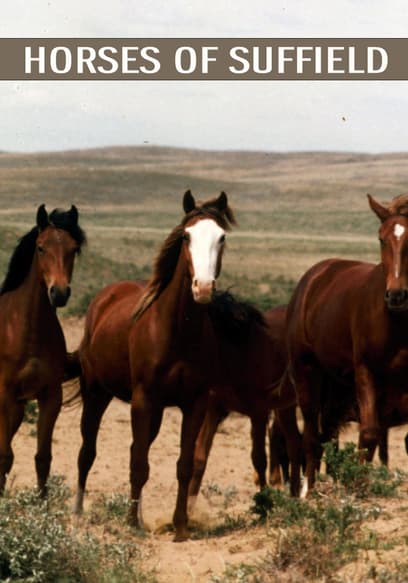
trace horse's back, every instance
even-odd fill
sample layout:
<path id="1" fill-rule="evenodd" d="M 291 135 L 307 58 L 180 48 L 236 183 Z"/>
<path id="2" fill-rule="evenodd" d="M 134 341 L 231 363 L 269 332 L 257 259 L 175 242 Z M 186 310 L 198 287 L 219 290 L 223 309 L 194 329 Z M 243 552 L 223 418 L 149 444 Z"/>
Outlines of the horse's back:
<path id="1" fill-rule="evenodd" d="M 286 314 L 286 306 L 271 309 L 263 313 L 263 322 L 253 319 L 248 330 L 246 341 L 240 344 L 232 344 L 226 352 L 228 359 L 223 363 L 228 374 L 224 388 L 221 392 L 224 407 L 229 410 L 235 410 L 244 414 L 250 414 L 261 407 L 268 410 L 270 397 L 278 387 L 286 366 L 285 328 Z"/>
<path id="2" fill-rule="evenodd" d="M 86 378 L 86 386 L 96 381 L 120 398 L 128 398 L 130 384 L 128 338 L 132 322 L 133 311 L 144 288 L 144 282 L 124 281 L 109 285 L 101 290 L 90 304 L 86 319 L 84 337 L 80 345 L 79 354 L 83 371 Z"/>

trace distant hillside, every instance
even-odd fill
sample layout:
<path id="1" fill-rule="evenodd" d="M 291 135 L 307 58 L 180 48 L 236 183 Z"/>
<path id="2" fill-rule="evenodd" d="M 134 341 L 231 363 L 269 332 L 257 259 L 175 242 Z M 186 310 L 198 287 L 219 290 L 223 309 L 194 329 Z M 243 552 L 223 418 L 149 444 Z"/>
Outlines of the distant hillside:
<path id="1" fill-rule="evenodd" d="M 305 205 L 319 208 L 323 205 L 333 209 L 350 208 L 361 210 L 366 208 L 365 194 L 368 190 L 381 198 L 389 198 L 408 189 L 408 153 L 376 154 L 377 155 L 328 152 L 273 153 L 269 152 L 238 152 L 207 151 L 147 146 L 143 147 L 120 147 L 58 152 L 26 154 L 0 153 L 0 210 L 31 207 L 43 201 L 53 205 L 63 205 L 73 200 L 80 206 L 98 207 L 115 204 L 135 206 L 149 202 L 171 208 L 187 187 L 202 197 L 212 196 L 224 188 L 230 195 L 237 206 L 252 209 L 262 203 L 263 209 L 287 209 Z"/>

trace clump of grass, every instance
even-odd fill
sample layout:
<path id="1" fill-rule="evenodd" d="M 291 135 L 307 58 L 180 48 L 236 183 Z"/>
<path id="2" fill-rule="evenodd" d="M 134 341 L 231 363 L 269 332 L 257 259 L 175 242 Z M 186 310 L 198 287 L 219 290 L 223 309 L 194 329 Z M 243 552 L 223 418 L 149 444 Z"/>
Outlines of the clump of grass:
<path id="1" fill-rule="evenodd" d="M 367 580 L 372 580 L 378 583 L 405 583 L 408 579 L 408 562 L 396 562 L 391 569 L 389 568 L 380 568 L 375 565 L 370 566 L 367 575 Z"/>
<path id="2" fill-rule="evenodd" d="M 0 579 L 26 581 L 32 583 L 62 581 L 101 583 L 113 581 L 130 582 L 154 581 L 151 577 L 137 570 L 132 560 L 137 558 L 138 550 L 135 545 L 127 543 L 104 544 L 89 535 L 79 538 L 69 525 L 69 513 L 67 505 L 69 490 L 61 477 L 54 477 L 49 480 L 49 492 L 47 500 L 41 499 L 35 489 L 19 490 L 14 497 L 6 496 L 0 500 Z"/>
<path id="3" fill-rule="evenodd" d="M 359 458 L 359 453 L 354 443 L 346 443 L 342 449 L 338 448 L 336 443 L 329 442 L 324 445 L 324 459 L 334 481 L 342 485 L 348 493 L 352 493 L 359 497 L 365 497 L 371 495 L 383 497 L 391 497 L 397 495 L 397 489 L 401 482 L 402 476 L 401 472 L 392 473 L 384 466 L 376 466 L 370 463 L 360 463 Z"/>
<path id="4" fill-rule="evenodd" d="M 93 502 L 90 512 L 90 521 L 94 524 L 103 524 L 116 519 L 122 523 L 127 515 L 130 507 L 130 502 L 128 496 L 120 493 L 115 493 L 108 495 L 102 494 Z"/>
<path id="5" fill-rule="evenodd" d="M 38 416 L 38 406 L 36 401 L 27 401 L 24 412 L 24 417 L 23 421 L 33 426 L 36 422 L 37 424 Z"/>
<path id="6" fill-rule="evenodd" d="M 335 491 L 332 496 L 306 501 L 292 498 L 278 490 L 268 488 L 255 495 L 254 504 L 251 510 L 262 522 L 267 524 L 274 532 L 279 534 L 275 549 L 262 564 L 262 569 L 271 576 L 278 569 L 296 568 L 307 577 L 320 577 L 328 574 L 356 557 L 359 547 L 370 548 L 370 538 L 361 528 L 367 513 L 349 497 L 339 497 Z M 374 538 L 371 542 L 376 547 L 378 542 Z M 265 574 L 263 581 L 269 580 Z"/>
<path id="7" fill-rule="evenodd" d="M 218 497 L 223 498 L 223 505 L 225 509 L 229 507 L 231 503 L 236 497 L 238 493 L 237 488 L 233 485 L 228 485 L 224 490 L 215 482 L 207 482 L 202 489 L 202 493 L 209 501 L 214 497 Z"/>
<path id="8" fill-rule="evenodd" d="M 253 496 L 254 504 L 249 510 L 256 515 L 261 522 L 265 522 L 269 518 L 273 517 L 274 523 L 278 526 L 289 526 L 293 524 L 301 523 L 308 517 L 310 509 L 308 504 L 304 501 L 298 498 L 288 497 L 283 491 L 272 488 L 265 488 Z"/>
<path id="9" fill-rule="evenodd" d="M 209 583 L 245 583 L 251 581 L 255 581 L 258 579 L 254 579 L 257 570 L 256 566 L 242 563 L 238 565 L 228 565 L 222 575 L 214 575 L 209 579 Z"/>

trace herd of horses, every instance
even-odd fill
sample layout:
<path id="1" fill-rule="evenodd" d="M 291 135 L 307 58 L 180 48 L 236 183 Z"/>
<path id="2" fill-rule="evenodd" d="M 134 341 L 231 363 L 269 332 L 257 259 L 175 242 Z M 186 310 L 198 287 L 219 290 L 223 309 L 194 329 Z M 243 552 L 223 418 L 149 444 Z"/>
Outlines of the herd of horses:
<path id="1" fill-rule="evenodd" d="M 74 511 L 82 512 L 87 477 L 95 458 L 97 437 L 103 415 L 114 396 L 130 404 L 132 436 L 130 459 L 131 502 L 128 522 L 142 528 L 142 489 L 149 476 L 148 451 L 159 431 L 165 406 L 178 406 L 182 413 L 180 455 L 177 464 L 178 493 L 173 519 L 176 542 L 188 539 L 188 518 L 201 484 L 212 442 L 219 424 L 232 410 L 248 416 L 251 422 L 252 460 L 260 489 L 267 484 L 265 442 L 270 414 L 275 411 L 270 431 L 270 484 L 280 484 L 281 469 L 293 495 L 305 495 L 313 486 L 324 442 L 337 437 L 343 423 L 353 419 L 359 422 L 359 448 L 362 462 L 371 460 L 378 445 L 382 462 L 387 463 L 387 434 L 390 427 L 408 422 L 408 392 L 405 380 L 408 370 L 408 196 L 399 196 L 388 205 L 382 205 L 369 196 L 369 205 L 380 220 L 381 261 L 378 265 L 338 259 L 323 260 L 305 273 L 296 287 L 289 304 L 262 313 L 252 305 L 215 288 L 220 273 L 227 231 L 237 223 L 224 192 L 214 199 L 199 204 L 188 190 L 183 197 L 184 217 L 164 241 L 156 259 L 150 281 L 123 281 L 109 285 L 96 295 L 87 312 L 83 338 L 77 351 L 68 353 L 55 309 L 68 301 L 75 256 L 86 241 L 75 205 L 68 211 L 55 210 L 48 214 L 43 204 L 38 208 L 36 225 L 16 244 L 0 294 L 0 492 L 13 463 L 11 442 L 22 421 L 26 400 L 37 399 L 39 408 L 36 462 L 38 488 L 44 497 L 50 468 L 52 433 L 62 402 L 62 382 L 78 376 L 83 407 L 81 421 L 82 444 L 78 458 L 78 487 Z M 303 435 L 298 429 L 296 412 L 299 407 L 303 417 Z"/>

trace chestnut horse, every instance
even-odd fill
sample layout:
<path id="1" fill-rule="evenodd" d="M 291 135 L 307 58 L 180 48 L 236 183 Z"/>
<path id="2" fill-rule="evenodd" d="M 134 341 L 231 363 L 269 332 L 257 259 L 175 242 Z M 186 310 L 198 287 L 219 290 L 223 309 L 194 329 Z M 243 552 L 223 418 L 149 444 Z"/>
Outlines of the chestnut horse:
<path id="1" fill-rule="evenodd" d="M 142 527 L 141 506 L 141 493 L 149 475 L 148 453 L 151 444 L 159 432 L 164 406 L 179 406 L 182 412 L 181 449 L 177 467 L 178 491 L 174 520 L 176 542 L 188 538 L 187 519 L 187 494 L 193 468 L 194 444 L 205 413 L 209 387 L 218 368 L 218 352 L 209 311 L 217 278 L 220 272 L 226 232 L 235 221 L 224 192 L 216 199 L 198 205 L 188 190 L 183 200 L 185 216 L 164 242 L 155 263 L 153 276 L 147 286 L 131 282 L 116 283 L 102 290 L 91 303 L 86 318 L 85 333 L 78 352 L 82 371 L 81 386 L 83 401 L 81 428 L 83 441 L 78 460 L 79 477 L 75 512 L 81 512 L 87 476 L 96 455 L 96 439 L 103 413 L 114 396 L 131 403 L 131 421 L 133 437 L 130 466 L 131 496 L 129 522 L 136 527 Z"/>
<path id="2" fill-rule="evenodd" d="M 318 430 L 318 417 L 322 407 L 321 390 L 325 374 L 336 379 L 337 401 L 349 400 L 349 390 L 355 391 L 360 423 L 359 447 L 362 452 L 361 459 L 371 460 L 379 440 L 383 414 L 383 406 L 391 392 L 405 389 L 408 370 L 408 218 L 390 210 L 368 195 L 370 207 L 382 222 L 379 231 L 381 247 L 381 263 L 377 265 L 337 259 L 326 260 L 312 267 L 301 279 L 288 306 L 287 327 L 288 357 L 288 374 L 293 380 L 304 419 L 304 444 L 306 459 L 305 493 L 314 484 L 315 472 L 321 458 L 321 447 Z"/>
<path id="3" fill-rule="evenodd" d="M 70 284 L 75 258 L 85 240 L 85 236 L 78 224 L 78 211 L 74 205 L 66 212 L 56 209 L 49 214 L 42 204 L 37 210 L 37 225 L 21 238 L 11 257 L 7 274 L 0 291 L 0 492 L 3 493 L 7 475 L 11 469 L 13 461 L 11 442 L 23 419 L 25 404 L 29 399 L 37 399 L 39 410 L 37 437 L 37 451 L 35 459 L 39 491 L 45 496 L 51 460 L 51 442 L 54 425 L 61 406 L 66 347 L 63 333 L 56 314 L 56 308 L 66 304 L 70 295 Z"/>
<path id="4" fill-rule="evenodd" d="M 200 488 L 215 433 L 220 423 L 233 411 L 249 416 L 251 422 L 252 460 L 255 470 L 258 484 L 261 489 L 266 486 L 266 469 L 265 438 L 268 421 L 272 408 L 283 408 L 275 414 L 277 422 L 286 439 L 289 456 L 295 459 L 299 459 L 300 436 L 296 421 L 296 399 L 292 384 L 287 384 L 286 389 L 279 394 L 279 385 L 287 363 L 285 339 L 285 327 L 286 307 L 280 307 L 267 311 L 264 315 L 248 303 L 235 300 L 231 294 L 223 292 L 211 308 L 220 349 L 220 356 L 223 366 L 223 375 L 211 392 L 207 412 L 196 443 L 194 462 L 194 471 L 189 490 L 189 508 L 193 507 Z M 279 460 L 275 458 L 279 453 L 271 446 L 272 460 L 270 481 L 275 485 L 280 483 Z M 300 486 L 292 483 L 292 491 L 296 493 Z M 294 476 L 298 475 L 295 469 Z"/>

